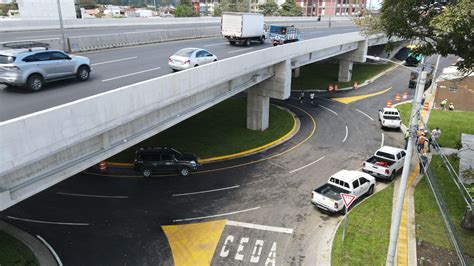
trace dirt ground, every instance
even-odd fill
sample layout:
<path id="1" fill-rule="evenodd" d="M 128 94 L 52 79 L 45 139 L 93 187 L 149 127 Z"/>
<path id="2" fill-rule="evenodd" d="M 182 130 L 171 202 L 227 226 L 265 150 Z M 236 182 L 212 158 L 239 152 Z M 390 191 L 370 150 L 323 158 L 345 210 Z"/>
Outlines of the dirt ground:
<path id="1" fill-rule="evenodd" d="M 455 252 L 442 248 L 430 244 L 430 243 L 423 241 L 420 242 L 422 243 L 417 245 L 417 257 L 418 265 L 424 265 L 422 266 L 431 265 L 444 265 L 442 266 L 449 265 L 460 265 L 459 261 Z"/>

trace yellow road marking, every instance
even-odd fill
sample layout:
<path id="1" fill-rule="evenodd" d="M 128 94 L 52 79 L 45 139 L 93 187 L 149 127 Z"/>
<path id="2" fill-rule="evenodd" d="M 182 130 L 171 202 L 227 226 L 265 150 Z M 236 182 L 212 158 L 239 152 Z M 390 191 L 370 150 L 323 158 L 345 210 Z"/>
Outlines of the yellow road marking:
<path id="1" fill-rule="evenodd" d="M 220 220 L 215 221 L 181 225 L 171 225 L 161 226 L 167 238 L 172 251 L 173 258 L 175 266 L 204 265 L 210 265 L 216 248 L 225 226 L 228 220 Z"/>
<path id="2" fill-rule="evenodd" d="M 313 136 L 315 132 L 317 127 L 316 122 L 313 116 L 306 111 L 300 108 L 293 105 L 289 105 L 301 111 L 307 115 L 311 119 L 313 126 L 312 130 L 308 136 L 302 141 L 296 144 L 290 148 L 277 154 L 257 160 L 249 162 L 231 166 L 202 171 L 195 172 L 190 174 L 196 174 L 214 172 L 235 168 L 253 164 L 261 162 L 272 159 L 276 157 L 281 156 L 297 148 L 302 145 L 306 142 Z M 83 173 L 91 175 L 101 176 L 114 177 L 144 177 L 139 175 L 110 175 L 106 174 L 92 173 L 84 171 Z M 178 174 L 169 174 L 167 175 L 155 175 L 158 176 L 174 176 Z"/>
<path id="3" fill-rule="evenodd" d="M 356 96 L 347 97 L 333 98 L 332 99 L 341 103 L 348 104 L 357 101 L 367 98 L 379 95 L 385 93 L 391 89 L 391 87 L 382 91 L 374 93 L 362 95 Z"/>

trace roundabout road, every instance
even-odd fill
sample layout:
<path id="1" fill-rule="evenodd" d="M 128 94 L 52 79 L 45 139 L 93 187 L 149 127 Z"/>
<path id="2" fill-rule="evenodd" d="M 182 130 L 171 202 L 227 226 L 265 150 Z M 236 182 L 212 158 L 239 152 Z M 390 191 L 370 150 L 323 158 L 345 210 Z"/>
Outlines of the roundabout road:
<path id="1" fill-rule="evenodd" d="M 166 176 L 152 178 L 107 176 L 82 173 L 74 176 L 0 213 L 2 219 L 46 240 L 66 265 L 170 265 L 174 263 L 181 265 L 224 264 L 262 265 L 291 264 L 317 265 L 328 261 L 324 256 L 318 256 L 318 252 L 330 249 L 328 241 L 341 217 L 325 215 L 310 204 L 310 191 L 324 183 L 330 175 L 341 169 L 358 170 L 365 159 L 383 144 L 401 147 L 403 140 L 402 133 L 394 131 L 381 131 L 377 117 L 377 110 L 385 105 L 385 100 L 394 99 L 395 93 L 404 91 L 409 75 L 408 71 L 398 68 L 358 91 L 342 92 L 331 96 L 336 98 L 347 97 L 391 89 L 383 93 L 346 104 L 334 99 L 319 96 L 314 105 L 307 103 L 301 104 L 294 99 L 288 104 L 284 102 L 274 102 L 290 109 L 299 117 L 301 124 L 299 132 L 290 140 L 279 146 L 261 153 L 238 159 L 207 165 L 201 171 L 188 177 Z M 414 91 L 409 90 L 410 98 Z"/>

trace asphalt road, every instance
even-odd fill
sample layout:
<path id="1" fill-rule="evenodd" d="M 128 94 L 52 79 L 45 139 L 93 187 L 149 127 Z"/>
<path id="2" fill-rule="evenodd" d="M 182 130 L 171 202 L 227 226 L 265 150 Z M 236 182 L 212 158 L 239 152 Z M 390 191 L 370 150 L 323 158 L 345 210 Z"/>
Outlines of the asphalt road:
<path id="1" fill-rule="evenodd" d="M 217 222 L 227 219 L 231 220 L 218 235 L 218 243 L 212 259 L 212 264 L 264 265 L 267 260 L 274 261 L 279 265 L 317 265 L 316 252 L 329 244 L 323 241 L 341 217 L 337 215 L 329 216 L 314 208 L 310 202 L 310 191 L 325 182 L 330 175 L 341 169 L 355 170 L 360 168 L 363 161 L 382 145 L 403 146 L 403 137 L 399 131 L 381 131 L 377 116 L 377 110 L 385 105 L 385 101 L 406 90 L 409 71 L 402 68 L 397 68 L 366 87 L 353 91 L 337 93 L 332 97 L 345 97 L 370 93 L 392 87 L 388 92 L 347 104 L 325 97 L 318 98 L 313 106 L 307 102 L 300 104 L 294 97 L 289 103 L 274 101 L 290 109 L 300 118 L 301 127 L 296 136 L 284 144 L 256 155 L 229 161 L 207 165 L 199 172 L 188 177 L 170 176 L 145 179 L 141 177 L 112 177 L 80 173 L 0 213 L 2 219 L 43 238 L 53 247 L 65 265 L 173 265 L 173 256 L 198 254 L 184 248 L 185 253 L 173 254 L 170 247 L 174 242 L 165 233 L 162 225 L 188 225 L 206 221 Z M 208 230 L 199 236 L 196 229 L 188 231 L 187 241 L 181 240 L 178 244 L 192 242 L 204 250 L 207 245 L 207 237 L 214 231 Z M 260 227 L 255 225 L 278 227 L 280 231 Z M 251 261 L 254 254 L 259 254 L 258 264 Z M 454 58 L 448 58 L 441 63 L 447 66 Z M 316 120 L 316 130 L 313 135 L 314 124 L 312 118 Z M 242 227 L 240 223 L 247 223 L 253 226 Z M 411 99 L 414 90 L 408 90 Z"/>
<path id="2" fill-rule="evenodd" d="M 32 93 L 21 88 L 9 88 L 0 84 L 0 121 L 3 121 L 25 115 L 110 90 L 172 73 L 167 65 L 169 56 L 181 48 L 190 47 L 198 47 L 208 49 L 220 59 L 232 57 L 253 51 L 272 47 L 269 41 L 262 45 L 256 43 L 249 47 L 230 46 L 223 38 L 209 38 L 163 43 L 141 46 L 122 48 L 81 53 L 91 59 L 93 71 L 89 80 L 85 82 L 79 82 L 75 80 L 66 80 L 48 84 L 44 90 L 36 93 Z M 302 31 L 302 39 L 310 39 L 335 34 L 346 33 L 355 31 L 355 27 L 338 27 L 327 29 L 308 29 Z"/>

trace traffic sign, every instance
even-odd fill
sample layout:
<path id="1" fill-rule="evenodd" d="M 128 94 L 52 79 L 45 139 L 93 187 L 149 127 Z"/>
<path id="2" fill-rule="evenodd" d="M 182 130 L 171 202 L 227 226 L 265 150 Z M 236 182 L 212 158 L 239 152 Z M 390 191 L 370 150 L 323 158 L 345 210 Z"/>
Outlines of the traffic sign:
<path id="1" fill-rule="evenodd" d="M 340 193 L 341 196 L 343 200 L 344 204 L 346 206 L 347 210 L 354 201 L 355 201 L 356 197 L 355 195 L 350 194 Z"/>

